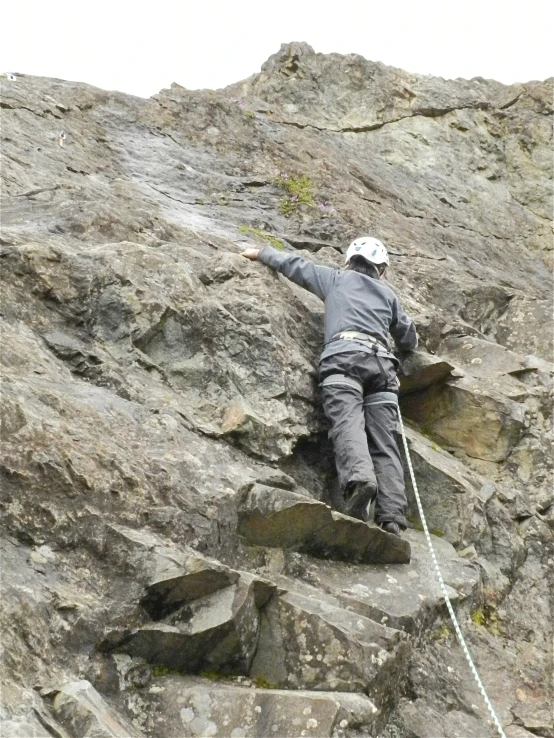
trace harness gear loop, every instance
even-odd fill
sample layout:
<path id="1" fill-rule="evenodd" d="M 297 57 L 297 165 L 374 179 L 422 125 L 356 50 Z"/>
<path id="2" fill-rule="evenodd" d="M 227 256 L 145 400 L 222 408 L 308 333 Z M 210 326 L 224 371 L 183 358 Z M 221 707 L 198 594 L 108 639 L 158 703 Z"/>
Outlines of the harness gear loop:
<path id="1" fill-rule="evenodd" d="M 401 414 L 399 410 L 398 415 L 403 443 L 412 484 L 421 520 L 437 578 L 439 582 L 446 605 L 458 639 L 475 680 L 498 733 L 501 738 L 506 738 L 501 724 L 489 699 L 475 666 L 460 628 L 444 582 L 433 546 L 424 513 L 416 481 Z"/>

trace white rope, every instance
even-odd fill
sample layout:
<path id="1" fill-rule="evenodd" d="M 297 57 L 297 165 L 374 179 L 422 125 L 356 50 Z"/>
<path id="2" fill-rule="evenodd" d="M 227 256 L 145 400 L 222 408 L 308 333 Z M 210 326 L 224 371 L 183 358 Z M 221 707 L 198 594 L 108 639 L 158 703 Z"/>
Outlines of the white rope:
<path id="1" fill-rule="evenodd" d="M 472 673 L 476 681 L 481 694 L 491 716 L 495 726 L 501 738 L 506 738 L 504 731 L 489 699 L 472 659 L 459 625 L 444 582 L 433 546 L 424 513 L 415 478 L 403 422 L 400 412 L 398 412 L 402 437 L 407 461 L 412 483 L 421 520 L 437 577 L 459 642 L 462 648 Z"/>

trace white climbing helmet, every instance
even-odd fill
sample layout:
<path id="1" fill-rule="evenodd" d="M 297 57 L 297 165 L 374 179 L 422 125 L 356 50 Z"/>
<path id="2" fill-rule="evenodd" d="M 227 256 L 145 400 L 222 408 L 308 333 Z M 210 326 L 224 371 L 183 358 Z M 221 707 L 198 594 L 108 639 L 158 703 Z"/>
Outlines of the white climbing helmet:
<path id="1" fill-rule="evenodd" d="M 389 259 L 387 251 L 382 242 L 375 238 L 366 236 L 355 239 L 350 245 L 346 253 L 346 264 L 348 264 L 351 258 L 357 255 L 361 256 L 367 261 L 376 265 L 384 264 L 389 265 Z"/>

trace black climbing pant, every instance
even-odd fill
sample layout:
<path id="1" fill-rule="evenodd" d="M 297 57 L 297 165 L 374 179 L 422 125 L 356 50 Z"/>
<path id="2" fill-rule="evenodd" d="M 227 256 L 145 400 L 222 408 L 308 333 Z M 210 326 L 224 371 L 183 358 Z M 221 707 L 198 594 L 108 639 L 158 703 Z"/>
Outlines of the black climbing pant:
<path id="1" fill-rule="evenodd" d="M 395 434 L 398 417 L 398 382 L 393 360 L 360 351 L 336 354 L 322 359 L 319 369 L 319 377 L 324 411 L 329 427 L 329 435 L 332 440 L 340 486 L 343 491 L 356 482 L 377 482 L 377 493 L 375 507 L 375 523 L 394 521 L 405 529 L 407 504 L 403 470 Z"/>

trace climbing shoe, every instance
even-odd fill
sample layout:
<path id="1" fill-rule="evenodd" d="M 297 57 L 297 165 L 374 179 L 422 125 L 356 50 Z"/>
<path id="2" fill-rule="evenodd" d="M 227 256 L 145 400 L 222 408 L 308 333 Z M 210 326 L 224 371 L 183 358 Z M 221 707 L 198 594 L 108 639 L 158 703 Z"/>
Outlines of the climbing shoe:
<path id="1" fill-rule="evenodd" d="M 349 486 L 343 493 L 343 514 L 356 518 L 366 523 L 369 519 L 368 507 L 376 495 L 377 489 L 376 485 L 371 482 L 356 482 Z"/>
<path id="2" fill-rule="evenodd" d="M 390 521 L 386 521 L 388 522 L 381 523 L 379 527 L 384 531 L 392 534 L 399 537 L 401 536 L 401 529 L 397 522 Z"/>

